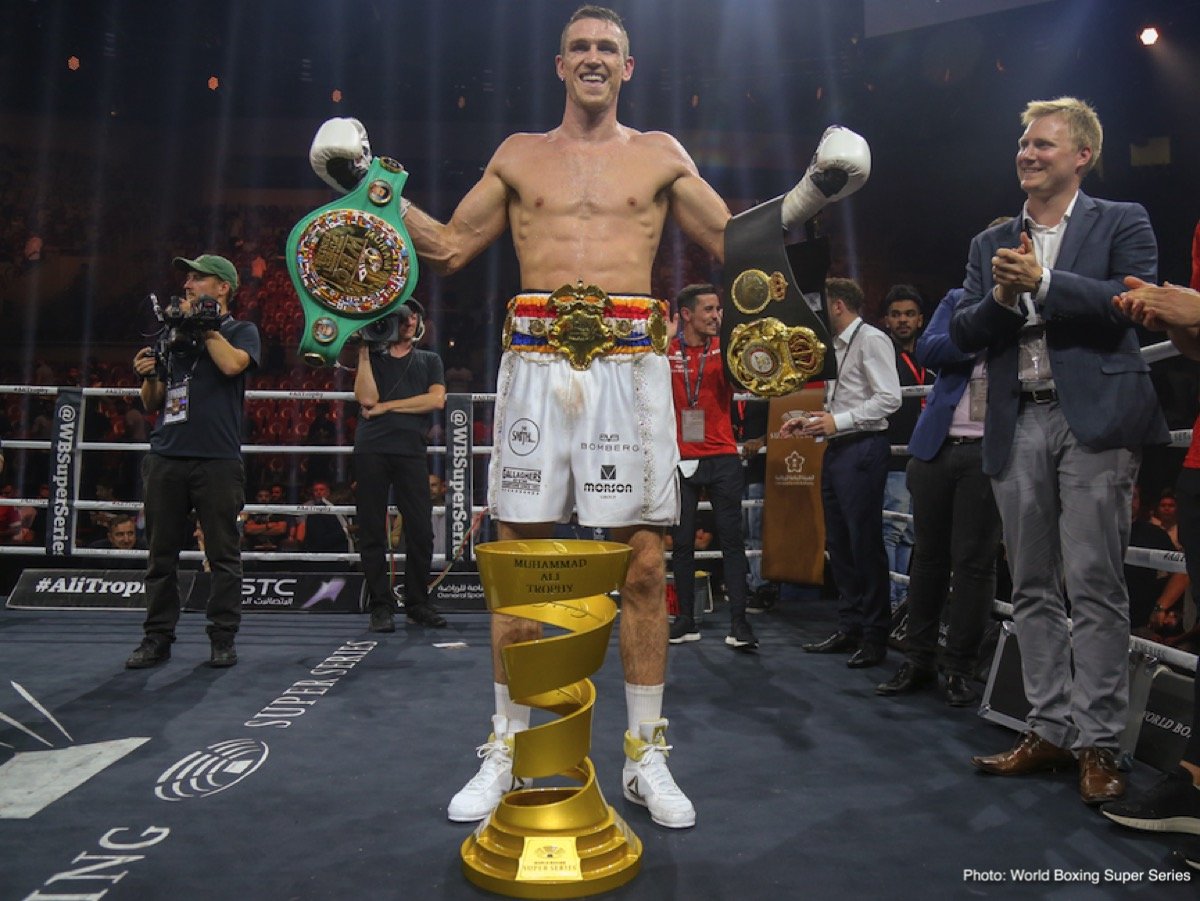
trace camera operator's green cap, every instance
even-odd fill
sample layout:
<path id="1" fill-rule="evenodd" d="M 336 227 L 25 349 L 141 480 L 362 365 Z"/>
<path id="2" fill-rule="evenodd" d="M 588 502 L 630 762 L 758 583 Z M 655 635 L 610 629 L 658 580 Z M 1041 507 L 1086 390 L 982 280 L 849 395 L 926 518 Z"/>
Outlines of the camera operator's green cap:
<path id="1" fill-rule="evenodd" d="M 215 276 L 229 284 L 232 291 L 236 291 L 239 284 L 238 274 L 236 268 L 232 262 L 222 256 L 209 254 L 203 254 L 194 259 L 178 257 L 173 260 L 174 267 L 182 271 L 194 271 L 209 275 Z"/>

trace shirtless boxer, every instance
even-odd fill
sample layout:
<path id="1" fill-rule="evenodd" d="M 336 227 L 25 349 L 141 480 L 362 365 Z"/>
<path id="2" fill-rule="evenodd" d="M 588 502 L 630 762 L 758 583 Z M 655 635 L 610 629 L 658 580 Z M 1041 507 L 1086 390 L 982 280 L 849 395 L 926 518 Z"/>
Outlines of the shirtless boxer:
<path id="1" fill-rule="evenodd" d="M 581 525 L 604 528 L 633 549 L 621 596 L 620 645 L 628 703 L 623 790 L 626 799 L 647 807 L 654 822 L 676 829 L 695 825 L 695 810 L 667 769 L 666 720 L 661 716 L 668 634 L 665 600 L 664 533 L 678 518 L 674 417 L 662 415 L 671 398 L 664 303 L 650 298 L 651 270 L 668 213 L 691 239 L 720 260 L 730 212 L 676 139 L 662 132 L 639 132 L 617 122 L 618 92 L 635 70 L 626 31 L 616 12 L 587 5 L 573 14 L 564 30 L 554 68 L 567 93 L 562 124 L 548 133 L 515 133 L 500 145 L 478 181 L 445 224 L 406 203 L 405 224 L 421 261 L 442 275 L 454 274 L 510 229 L 525 290 L 511 301 L 498 383 L 488 503 L 502 539 L 544 538 L 576 508 Z M 497 613 L 492 620 L 495 713 L 492 736 L 478 750 L 481 769 L 449 803 L 448 818 L 463 822 L 486 818 L 506 791 L 523 786 L 511 774 L 512 735 L 528 727 L 529 708 L 515 704 L 508 693 L 500 650 L 510 643 L 538 638 L 539 625 Z M 800 226 L 826 204 L 858 189 L 869 174 L 869 150 L 861 137 L 841 128 L 828 130 L 807 173 L 783 202 L 783 226 Z M 316 173 L 338 190 L 348 190 L 362 177 L 371 158 L 366 133 L 357 119 L 333 119 L 320 126 L 309 155 Z M 587 286 L 599 287 L 609 341 L 599 356 L 585 361 L 552 327 L 574 301 L 597 302 Z M 528 480 L 506 487 L 505 468 L 544 472 L 538 493 L 528 494 Z"/>

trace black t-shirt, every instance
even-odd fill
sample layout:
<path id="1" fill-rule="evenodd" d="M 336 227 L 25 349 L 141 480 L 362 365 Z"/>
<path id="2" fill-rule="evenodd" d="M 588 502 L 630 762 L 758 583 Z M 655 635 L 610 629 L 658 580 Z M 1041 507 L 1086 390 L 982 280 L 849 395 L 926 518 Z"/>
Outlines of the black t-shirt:
<path id="1" fill-rule="evenodd" d="M 1139 629 L 1147 626 L 1158 599 L 1166 583 L 1153 568 L 1125 564 L 1124 571 L 1130 602 L 1130 629 Z M 1143 519 L 1132 522 L 1129 546 L 1165 551 L 1176 550 L 1167 532 L 1156 525 Z"/>
<path id="2" fill-rule="evenodd" d="M 903 397 L 899 410 L 887 415 L 888 425 L 886 433 L 890 445 L 907 445 L 923 407 L 923 397 Z M 896 367 L 901 387 L 928 384 L 933 381 L 933 372 L 920 366 L 911 353 L 903 351 L 897 346 L 895 350 Z M 905 471 L 909 456 L 893 456 L 889 460 L 889 471 Z"/>
<path id="3" fill-rule="evenodd" d="M 289 525 L 289 517 L 282 514 L 260 514 L 252 514 L 248 521 L 260 525 L 284 524 L 285 528 L 282 533 L 273 535 L 266 531 L 251 533 L 243 528 L 243 546 L 248 549 L 255 550 L 272 550 L 278 548 L 279 544 L 288 537 Z"/>
<path id="4" fill-rule="evenodd" d="M 436 353 L 414 348 L 405 356 L 397 358 L 387 353 L 371 353 L 369 359 L 381 403 L 426 394 L 433 385 L 444 385 L 444 370 L 442 361 Z M 389 412 L 382 415 L 359 421 L 355 438 L 355 452 L 425 456 L 427 446 L 425 436 L 429 429 L 431 418 L 429 414 L 420 414 Z"/>
<path id="5" fill-rule="evenodd" d="M 261 343 L 257 326 L 228 316 L 220 324 L 220 334 L 233 346 L 246 352 L 251 358 L 250 366 L 237 376 L 231 377 L 222 374 L 206 350 L 171 353 L 165 388 L 168 392 L 150 439 L 151 452 L 170 457 L 217 459 L 241 459 L 240 443 L 242 432 L 246 375 L 258 365 L 261 353 Z M 172 422 L 173 412 L 179 405 L 173 402 L 175 389 L 186 389 L 186 420 Z"/>

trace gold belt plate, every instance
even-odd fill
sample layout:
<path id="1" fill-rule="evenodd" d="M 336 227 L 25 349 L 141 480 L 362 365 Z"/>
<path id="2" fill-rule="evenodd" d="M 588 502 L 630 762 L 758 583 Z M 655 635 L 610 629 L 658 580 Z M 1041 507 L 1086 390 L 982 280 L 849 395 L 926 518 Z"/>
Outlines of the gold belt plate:
<path id="1" fill-rule="evenodd" d="M 786 278 L 782 273 L 777 271 L 770 274 L 758 269 L 746 269 L 734 279 L 731 289 L 731 297 L 736 308 L 741 312 L 748 315 L 760 313 L 772 302 L 778 302 L 785 299 L 788 286 Z"/>
<path id="2" fill-rule="evenodd" d="M 827 349 L 813 330 L 803 326 L 789 327 L 772 316 L 752 322 L 739 325 L 731 333 L 727 356 L 731 371 L 741 384 L 757 396 L 780 396 L 796 391 L 822 370 Z"/>
<path id="3" fill-rule="evenodd" d="M 605 320 L 606 315 L 612 315 L 612 305 L 607 293 L 593 285 L 584 287 L 581 282 L 574 286 L 563 286 L 550 295 L 548 302 L 556 317 L 547 332 L 547 342 L 555 351 L 564 355 L 575 370 L 586 370 L 594 358 L 612 352 L 616 345 L 616 336 L 613 329 Z"/>
<path id="4" fill-rule="evenodd" d="M 549 294 L 546 305 L 555 317 L 550 322 L 535 318 L 529 325 L 529 334 L 544 338 L 549 349 L 564 356 L 575 370 L 585 371 L 596 357 L 613 353 L 618 350 L 618 341 L 631 339 L 634 329 L 634 320 L 617 317 L 615 307 L 609 295 L 595 285 L 584 286 L 581 281 L 574 286 L 566 285 Z M 659 303 L 654 302 L 646 317 L 646 334 L 650 342 L 649 346 L 630 348 L 628 352 L 653 352 L 664 355 L 667 348 L 668 325 Z M 515 298 L 510 304 L 502 335 L 504 350 L 511 350 L 515 324 Z"/>

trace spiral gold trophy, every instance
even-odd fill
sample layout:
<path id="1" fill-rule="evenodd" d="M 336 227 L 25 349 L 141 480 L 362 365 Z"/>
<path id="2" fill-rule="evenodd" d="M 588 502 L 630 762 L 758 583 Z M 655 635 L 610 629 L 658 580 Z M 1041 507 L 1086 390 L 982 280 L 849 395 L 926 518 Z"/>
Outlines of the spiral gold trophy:
<path id="1" fill-rule="evenodd" d="M 490 542 L 476 548 L 481 579 L 489 610 L 563 629 L 565 633 L 507 646 L 502 653 L 511 697 L 519 703 L 558 714 L 559 718 L 514 735 L 512 771 L 515 777 L 532 778 L 562 777 L 579 785 L 514 790 L 503 797 L 495 811 L 462 843 L 461 854 L 466 879 L 483 889 L 511 897 L 535 899 L 572 898 L 609 891 L 631 880 L 640 869 L 642 843 L 602 796 L 588 755 L 596 690 L 588 676 L 602 666 L 617 608 L 609 594 L 623 583 L 631 549 L 626 545 L 604 541 L 539 539 Z"/>

